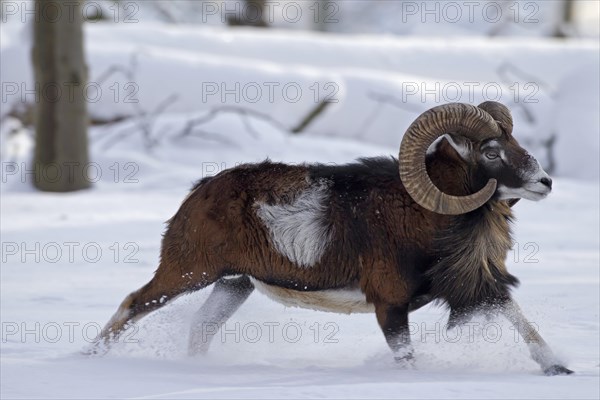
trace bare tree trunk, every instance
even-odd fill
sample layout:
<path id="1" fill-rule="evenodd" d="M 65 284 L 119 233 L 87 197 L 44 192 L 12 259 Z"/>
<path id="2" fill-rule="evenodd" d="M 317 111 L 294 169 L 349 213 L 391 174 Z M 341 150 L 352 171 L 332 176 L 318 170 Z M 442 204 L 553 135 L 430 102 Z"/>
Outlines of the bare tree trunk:
<path id="1" fill-rule="evenodd" d="M 315 11 L 314 28 L 317 31 L 324 32 L 328 32 L 327 15 L 326 8 L 327 0 L 318 0 L 312 5 L 318 9 Z"/>
<path id="2" fill-rule="evenodd" d="M 229 26 L 245 26 L 264 27 L 268 27 L 267 19 L 267 15 L 265 15 L 265 0 L 246 0 L 241 6 L 240 12 L 234 16 L 230 16 L 227 20 Z"/>
<path id="3" fill-rule="evenodd" d="M 87 67 L 84 60 L 81 3 L 68 0 L 35 0 L 36 18 L 34 25 L 33 63 L 36 86 L 36 115 L 35 119 L 36 141 L 34 160 L 35 175 L 34 186 L 42 191 L 65 192 L 88 188 L 91 181 L 87 178 L 88 154 L 87 129 L 88 121 L 86 102 L 83 89 L 87 81 Z"/>
<path id="4" fill-rule="evenodd" d="M 563 0 L 561 7 L 560 14 L 555 31 L 554 36 L 560 38 L 565 38 L 570 36 L 573 34 L 574 24 L 573 26 L 574 18 L 574 14 L 575 0 Z"/>

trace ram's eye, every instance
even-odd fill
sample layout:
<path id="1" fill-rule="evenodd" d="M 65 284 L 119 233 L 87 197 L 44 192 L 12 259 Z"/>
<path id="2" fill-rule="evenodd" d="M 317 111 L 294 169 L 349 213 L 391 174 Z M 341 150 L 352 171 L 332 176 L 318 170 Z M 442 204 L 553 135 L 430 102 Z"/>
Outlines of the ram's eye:
<path id="1" fill-rule="evenodd" d="M 491 160 L 497 159 L 499 156 L 500 155 L 496 152 L 494 151 L 490 151 L 485 153 L 486 157 Z"/>

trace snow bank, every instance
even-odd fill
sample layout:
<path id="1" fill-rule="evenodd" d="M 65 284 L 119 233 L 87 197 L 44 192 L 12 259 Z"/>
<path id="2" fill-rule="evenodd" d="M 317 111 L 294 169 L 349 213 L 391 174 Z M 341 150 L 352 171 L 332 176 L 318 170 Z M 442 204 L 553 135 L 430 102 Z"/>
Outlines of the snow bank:
<path id="1" fill-rule="evenodd" d="M 397 147 L 405 129 L 419 113 L 437 104 L 455 101 L 475 103 L 485 100 L 497 100 L 506 103 L 514 112 L 516 134 L 546 167 L 555 165 L 555 175 L 597 179 L 599 146 L 598 42 L 475 38 L 466 39 L 404 38 L 389 36 L 340 36 L 306 32 L 208 29 L 145 23 L 137 25 L 96 23 L 86 25 L 86 47 L 91 76 L 87 90 L 92 120 L 105 121 L 119 118 L 170 113 L 196 113 L 230 105 L 266 115 L 284 131 L 297 126 L 325 97 L 335 101 L 308 128 L 310 135 L 347 137 L 393 148 Z M 28 47 L 22 45 L 26 31 L 5 29 L 9 37 L 2 46 L 3 116 L 23 101 L 35 100 L 26 90 L 33 88 Z M 232 137 L 240 137 L 244 132 L 227 130 Z M 554 138 L 557 145 L 550 150 L 547 144 Z"/>

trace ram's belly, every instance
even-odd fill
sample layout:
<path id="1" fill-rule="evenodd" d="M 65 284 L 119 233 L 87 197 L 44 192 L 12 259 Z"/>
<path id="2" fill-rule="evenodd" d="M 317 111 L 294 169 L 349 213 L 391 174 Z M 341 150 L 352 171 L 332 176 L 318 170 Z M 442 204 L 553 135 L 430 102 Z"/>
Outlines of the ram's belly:
<path id="1" fill-rule="evenodd" d="M 252 279 L 253 284 L 257 290 L 275 301 L 290 307 L 296 307 L 312 309 L 314 310 L 348 314 L 353 313 L 370 313 L 374 312 L 373 304 L 367 303 L 365 296 L 358 288 L 337 289 L 318 291 L 300 291 L 288 289 L 266 284 L 262 282 Z"/>

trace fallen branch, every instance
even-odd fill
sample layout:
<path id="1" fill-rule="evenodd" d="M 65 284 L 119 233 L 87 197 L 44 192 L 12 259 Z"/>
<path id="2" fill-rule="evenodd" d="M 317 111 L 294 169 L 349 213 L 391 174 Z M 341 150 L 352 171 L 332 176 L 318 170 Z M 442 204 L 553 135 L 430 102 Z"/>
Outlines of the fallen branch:
<path id="1" fill-rule="evenodd" d="M 307 126 L 309 126 L 319 115 L 323 113 L 326 109 L 333 101 L 326 99 L 321 102 L 301 121 L 299 125 L 291 130 L 291 133 L 298 134 L 305 130 Z"/>

